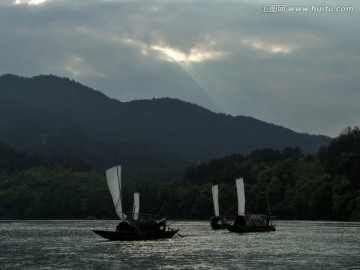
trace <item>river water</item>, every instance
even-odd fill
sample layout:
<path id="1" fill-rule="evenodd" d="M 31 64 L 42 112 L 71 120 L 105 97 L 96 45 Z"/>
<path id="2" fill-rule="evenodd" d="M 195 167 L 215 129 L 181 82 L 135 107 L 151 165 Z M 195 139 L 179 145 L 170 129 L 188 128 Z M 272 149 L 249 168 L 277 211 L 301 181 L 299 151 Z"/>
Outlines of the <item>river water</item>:
<path id="1" fill-rule="evenodd" d="M 208 221 L 178 221 L 170 222 L 171 227 L 180 229 L 181 236 L 177 235 L 170 239 L 151 241 L 121 242 L 107 242 L 90 230 L 95 229 L 114 229 L 117 222 L 113 220 L 108 221 L 84 220 L 69 221 L 0 221 L 0 269 L 360 269 L 360 223 L 320 222 L 296 221 L 276 221 L 277 232 L 251 233 L 245 234 L 231 233 L 225 230 L 212 231 Z"/>

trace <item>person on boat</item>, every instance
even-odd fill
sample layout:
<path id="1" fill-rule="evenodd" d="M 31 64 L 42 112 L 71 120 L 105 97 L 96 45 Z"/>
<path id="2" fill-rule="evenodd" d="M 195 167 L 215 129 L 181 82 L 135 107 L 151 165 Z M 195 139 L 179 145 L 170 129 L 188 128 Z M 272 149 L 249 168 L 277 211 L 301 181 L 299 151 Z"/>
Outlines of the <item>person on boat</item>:
<path id="1" fill-rule="evenodd" d="M 159 223 L 159 229 L 163 231 L 165 231 L 166 227 L 166 219 L 164 218 L 160 220 Z"/>

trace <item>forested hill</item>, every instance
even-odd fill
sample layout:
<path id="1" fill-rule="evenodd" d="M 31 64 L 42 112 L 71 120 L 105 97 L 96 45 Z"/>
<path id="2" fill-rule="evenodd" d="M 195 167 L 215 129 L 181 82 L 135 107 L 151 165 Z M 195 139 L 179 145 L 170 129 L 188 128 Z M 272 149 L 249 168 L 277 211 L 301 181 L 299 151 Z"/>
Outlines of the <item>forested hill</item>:
<path id="1" fill-rule="evenodd" d="M 271 212 L 280 219 L 344 220 L 360 221 L 360 129 L 357 127 L 344 130 L 339 137 L 331 141 L 329 146 L 322 148 L 317 155 L 302 155 L 300 148 L 286 148 L 281 151 L 270 149 L 256 150 L 246 156 L 236 154 L 193 166 L 177 177 L 167 179 L 173 181 L 154 181 L 148 178 L 144 181 L 132 181 L 137 178 L 122 174 L 122 195 L 125 211 L 131 211 L 134 191 L 141 194 L 141 213 L 160 213 L 171 218 L 190 219 L 209 219 L 213 214 L 211 186 L 219 183 L 220 214 L 232 214 L 237 212 L 237 203 L 235 179 L 244 176 L 246 197 L 246 211 L 253 213 L 267 213 L 267 196 L 271 206 Z M 98 172 L 83 162 L 64 158 L 51 159 L 15 151 L 0 142 L 0 219 L 61 219 L 95 217 L 100 218 L 117 218 L 107 186 L 104 172 Z M 127 166 L 122 166 L 122 172 L 128 172 Z"/>
<path id="2" fill-rule="evenodd" d="M 27 78 L 11 75 L 2 75 L 0 79 L 0 140 L 19 150 L 23 149 L 30 152 L 51 155 L 66 155 L 86 161 L 104 168 L 114 163 L 115 156 L 122 161 L 131 158 L 141 163 L 140 157 L 146 159 L 145 163 L 163 163 L 159 169 L 175 163 L 183 165 L 236 153 L 246 154 L 254 150 L 267 147 L 280 150 L 286 147 L 300 147 L 304 153 L 316 153 L 320 146 L 328 144 L 331 138 L 297 133 L 286 128 L 263 122 L 250 117 L 239 116 L 235 117 L 223 114 L 214 113 L 196 105 L 169 98 L 123 102 L 111 99 L 99 92 L 71 80 L 50 75 Z"/>

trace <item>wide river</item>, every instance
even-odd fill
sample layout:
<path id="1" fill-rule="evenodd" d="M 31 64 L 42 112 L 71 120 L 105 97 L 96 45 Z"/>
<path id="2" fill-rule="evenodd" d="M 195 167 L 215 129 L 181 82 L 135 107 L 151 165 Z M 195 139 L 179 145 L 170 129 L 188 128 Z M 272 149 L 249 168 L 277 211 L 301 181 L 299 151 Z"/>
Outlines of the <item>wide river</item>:
<path id="1" fill-rule="evenodd" d="M 92 232 L 92 229 L 114 229 L 117 222 L 113 220 L 103 221 L 91 220 L 64 221 L 0 221 L 0 269 L 162 269 L 342 269 L 360 269 L 360 223 L 320 222 L 298 221 L 276 221 L 277 232 L 239 234 L 231 233 L 225 230 L 212 231 L 208 221 L 174 221 L 169 223 L 171 227 L 180 229 L 181 236 L 177 235 L 170 239 L 151 241 L 119 242 L 106 241 Z"/>

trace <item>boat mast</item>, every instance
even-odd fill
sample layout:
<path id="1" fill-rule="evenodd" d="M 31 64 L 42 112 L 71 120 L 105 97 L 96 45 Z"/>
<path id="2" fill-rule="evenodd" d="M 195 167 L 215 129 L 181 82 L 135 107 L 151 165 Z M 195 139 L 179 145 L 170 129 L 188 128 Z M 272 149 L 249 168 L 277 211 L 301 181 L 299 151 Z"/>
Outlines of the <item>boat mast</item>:
<path id="1" fill-rule="evenodd" d="M 268 209 L 270 220 L 270 224 L 272 224 L 272 217 L 270 207 L 268 198 L 267 193 L 265 193 L 267 202 Z"/>

